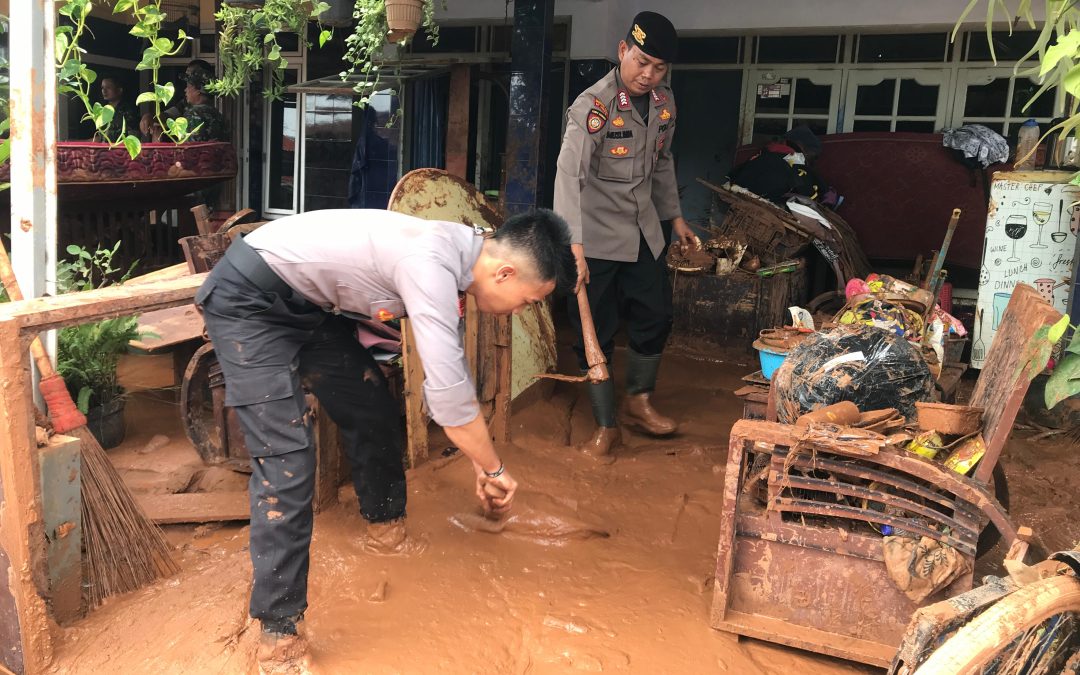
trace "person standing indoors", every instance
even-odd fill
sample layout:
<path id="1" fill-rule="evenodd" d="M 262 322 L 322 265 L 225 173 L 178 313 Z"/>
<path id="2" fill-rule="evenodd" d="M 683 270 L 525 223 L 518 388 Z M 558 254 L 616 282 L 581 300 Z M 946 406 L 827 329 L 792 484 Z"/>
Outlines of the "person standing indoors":
<path id="1" fill-rule="evenodd" d="M 682 217 L 671 147 L 677 112 L 672 90 L 664 83 L 676 57 L 677 35 L 671 21 L 656 12 L 641 12 L 634 17 L 625 39 L 618 44 L 618 66 L 576 98 L 569 109 L 555 178 L 554 210 L 570 224 L 577 269 L 577 289 L 585 284 L 600 344 L 610 364 L 620 318 L 626 321 L 629 344 L 623 421 L 651 435 L 664 436 L 676 432 L 677 422 L 657 412 L 649 402 L 672 323 L 672 292 L 664 257 L 672 229 L 681 246 L 694 244 L 695 235 Z M 595 456 L 609 456 L 622 442 L 617 424 L 614 382 L 610 380 L 587 385 L 597 430 L 582 450 Z M 576 296 L 571 296 L 569 313 L 578 337 L 575 347 L 580 367 L 587 370 Z"/>

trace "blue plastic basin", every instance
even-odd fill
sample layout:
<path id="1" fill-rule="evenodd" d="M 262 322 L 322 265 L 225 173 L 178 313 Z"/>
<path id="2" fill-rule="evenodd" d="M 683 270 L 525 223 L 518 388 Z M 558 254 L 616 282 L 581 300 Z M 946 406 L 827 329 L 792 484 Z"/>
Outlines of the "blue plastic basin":
<path id="1" fill-rule="evenodd" d="M 764 348 L 758 347 L 759 358 L 761 366 L 762 375 L 767 379 L 771 380 L 774 371 L 782 364 L 786 357 L 786 353 L 779 352 Z"/>

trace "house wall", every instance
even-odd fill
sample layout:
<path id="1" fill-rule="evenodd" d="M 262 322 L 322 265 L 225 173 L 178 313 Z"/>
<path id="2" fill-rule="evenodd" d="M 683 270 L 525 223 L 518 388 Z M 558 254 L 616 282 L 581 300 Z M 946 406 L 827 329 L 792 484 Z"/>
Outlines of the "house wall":
<path id="1" fill-rule="evenodd" d="M 967 0 L 819 0 L 811 2 L 793 2 L 789 0 L 733 0 L 705 2 L 698 0 L 668 0 L 660 4 L 654 0 L 556 0 L 555 19 L 570 18 L 572 26 L 571 59 L 612 58 L 619 40 L 623 37 L 634 14 L 644 10 L 661 11 L 670 19 L 680 33 L 706 32 L 811 32 L 817 30 L 877 30 L 885 32 L 899 28 L 910 30 L 926 27 L 952 27 L 967 4 Z M 464 23 L 472 21 L 512 21 L 513 9 L 502 0 L 450 0 L 445 11 L 437 11 L 436 17 L 441 21 Z M 971 18 L 978 21 L 984 16 L 981 4 Z"/>

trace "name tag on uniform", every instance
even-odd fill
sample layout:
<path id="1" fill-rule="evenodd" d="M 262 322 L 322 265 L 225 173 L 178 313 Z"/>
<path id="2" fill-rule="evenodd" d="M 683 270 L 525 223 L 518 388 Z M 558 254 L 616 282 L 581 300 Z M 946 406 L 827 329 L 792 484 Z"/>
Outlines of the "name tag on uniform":
<path id="1" fill-rule="evenodd" d="M 624 139 L 633 137 L 633 130 L 625 130 L 623 131 L 611 131 L 606 134 L 606 138 L 613 139 Z"/>

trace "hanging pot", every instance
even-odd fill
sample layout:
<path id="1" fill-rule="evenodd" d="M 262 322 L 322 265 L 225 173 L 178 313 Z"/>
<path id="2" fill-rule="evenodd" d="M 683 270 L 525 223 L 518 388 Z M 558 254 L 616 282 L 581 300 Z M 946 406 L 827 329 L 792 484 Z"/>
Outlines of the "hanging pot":
<path id="1" fill-rule="evenodd" d="M 385 5 L 387 24 L 390 31 L 388 41 L 397 42 L 415 33 L 419 28 L 423 14 L 423 4 L 425 0 L 386 0 Z"/>

